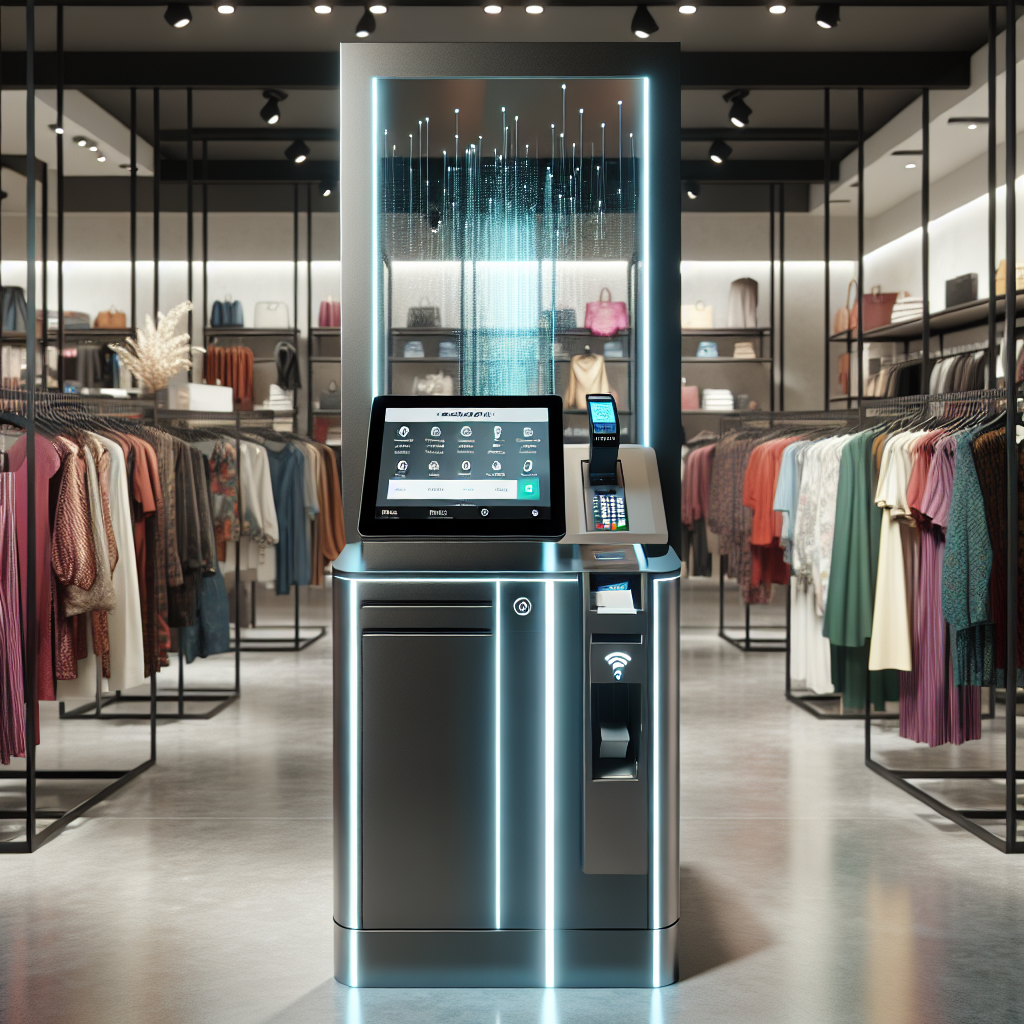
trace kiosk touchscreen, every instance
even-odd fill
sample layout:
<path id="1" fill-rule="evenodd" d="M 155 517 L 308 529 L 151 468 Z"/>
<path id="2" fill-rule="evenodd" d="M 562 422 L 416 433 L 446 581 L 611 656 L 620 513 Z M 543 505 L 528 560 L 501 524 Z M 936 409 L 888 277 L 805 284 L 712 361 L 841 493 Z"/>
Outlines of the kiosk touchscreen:
<path id="1" fill-rule="evenodd" d="M 493 538 L 558 539 L 565 534 L 564 487 L 560 398 L 551 396 L 499 397 L 416 397 L 382 396 L 373 400 L 359 530 L 367 538 Z"/>

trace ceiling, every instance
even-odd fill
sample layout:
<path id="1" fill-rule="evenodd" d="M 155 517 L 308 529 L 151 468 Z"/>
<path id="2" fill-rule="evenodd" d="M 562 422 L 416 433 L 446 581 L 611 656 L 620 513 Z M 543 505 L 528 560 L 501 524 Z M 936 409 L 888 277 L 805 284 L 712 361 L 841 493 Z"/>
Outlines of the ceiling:
<path id="1" fill-rule="evenodd" d="M 866 82 L 882 67 L 880 86 L 865 91 L 865 131 L 872 135 L 920 98 L 912 71 L 900 82 L 900 69 L 924 58 L 932 68 L 966 67 L 966 56 L 986 43 L 988 10 L 980 5 L 843 5 L 841 25 L 827 32 L 814 25 L 814 6 L 792 6 L 784 16 L 772 16 L 761 4 L 702 5 L 694 16 L 679 15 L 674 5 L 650 8 L 661 27 L 651 41 L 677 43 L 682 51 L 682 77 L 695 87 L 683 88 L 681 128 L 704 131 L 708 138 L 680 143 L 684 174 L 698 173 L 705 182 L 735 176 L 756 180 L 807 181 L 822 174 L 824 151 L 821 140 L 730 141 L 734 153 L 722 172 L 706 160 L 711 136 L 730 127 L 724 93 L 756 63 L 758 79 L 745 100 L 752 110 L 751 129 L 821 129 L 824 124 L 824 94 L 821 88 L 788 88 L 802 66 L 823 77 L 836 67 L 838 84 L 847 84 L 863 68 Z M 270 76 L 286 74 L 272 57 L 295 55 L 298 69 L 332 57 L 340 42 L 350 42 L 363 6 L 340 7 L 321 17 L 305 6 L 240 6 L 233 15 L 219 15 L 213 7 L 193 7 L 191 25 L 176 31 L 163 21 L 163 6 L 65 6 L 63 27 L 70 64 L 76 54 L 98 84 L 81 85 L 81 98 L 126 126 L 130 120 L 130 92 L 111 83 L 131 84 L 138 67 L 201 67 L 208 78 L 230 61 L 234 81 L 244 74 L 245 88 L 196 88 L 193 92 L 193 123 L 196 128 L 267 129 L 259 117 L 263 87 L 285 88 L 280 127 L 317 129 L 328 135 L 337 128 L 337 92 L 326 81 L 312 87 Z M 367 43 L 450 41 L 618 42 L 644 46 L 629 33 L 632 7 L 556 6 L 535 17 L 516 6 L 490 17 L 477 6 L 392 6 Z M 213 141 L 207 146 L 210 161 L 261 161 L 266 168 L 287 164 L 282 154 L 290 139 Z M 9 84 L 24 46 L 24 9 L 5 7 L 0 9 L 5 84 Z M 181 132 L 186 126 L 185 89 L 163 87 L 160 96 L 161 132 Z M 849 132 L 857 126 L 856 90 L 833 87 L 831 94 L 831 128 Z M 36 14 L 36 45 L 41 69 L 56 46 L 56 9 L 42 6 Z M 147 143 L 154 138 L 153 91 L 138 89 L 137 131 Z M 309 139 L 310 165 L 336 161 L 337 143 L 328 138 Z M 163 160 L 184 161 L 185 142 L 161 140 Z M 718 198 L 691 208 L 729 208 L 729 188 L 707 190 Z M 850 137 L 832 144 L 832 159 L 839 162 L 856 148 Z M 736 187 L 737 202 L 746 209 L 750 192 Z M 9 133 L 4 126 L 4 152 L 9 152 Z"/>

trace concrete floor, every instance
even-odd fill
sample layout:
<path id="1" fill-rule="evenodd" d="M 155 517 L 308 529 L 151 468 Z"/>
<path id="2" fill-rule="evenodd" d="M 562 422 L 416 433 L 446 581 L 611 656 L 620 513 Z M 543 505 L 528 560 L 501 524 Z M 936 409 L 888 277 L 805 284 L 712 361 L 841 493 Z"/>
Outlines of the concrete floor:
<path id="1" fill-rule="evenodd" d="M 818 721 L 782 699 L 782 655 L 740 653 L 703 628 L 682 631 L 681 983 L 660 991 L 348 991 L 332 981 L 331 867 L 330 640 L 324 639 L 304 653 L 244 657 L 243 699 L 213 720 L 160 725 L 159 764 L 35 855 L 0 857 L 0 1019 L 6 1024 L 136 1024 L 362 1022 L 366 1024 L 550 1024 L 673 1021 L 757 1024 L 999 1024 L 1024 1020 L 1024 858 L 1007 857 L 959 830 L 862 766 L 862 723 Z M 44 708 L 42 764 L 124 766 L 145 758 L 145 726 L 58 721 L 51 706 Z M 191 667 L 189 682 L 225 683 L 231 678 L 228 658 Z M 684 621 L 705 621 L 708 593 L 684 583 Z M 999 730 L 971 759 L 998 754 Z M 881 728 L 880 745 L 901 747 L 890 726 Z M 307 604 L 309 618 L 327 608 L 314 597 Z"/>

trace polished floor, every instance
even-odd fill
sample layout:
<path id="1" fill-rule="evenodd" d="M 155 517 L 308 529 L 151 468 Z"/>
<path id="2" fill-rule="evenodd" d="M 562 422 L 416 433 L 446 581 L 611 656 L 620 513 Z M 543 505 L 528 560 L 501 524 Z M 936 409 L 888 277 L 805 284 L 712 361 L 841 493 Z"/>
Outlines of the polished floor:
<path id="1" fill-rule="evenodd" d="M 681 633 L 681 982 L 662 991 L 349 991 L 332 980 L 330 642 L 325 638 L 305 652 L 245 656 L 242 700 L 212 720 L 161 724 L 158 765 L 38 853 L 0 858 L 0 1019 L 6 1024 L 214 1024 L 359 1022 L 363 1024 L 631 1024 L 642 1021 L 732 1024 L 1007 1024 L 1024 1020 L 1024 857 L 1007 857 L 959 830 L 863 767 L 862 723 L 818 721 L 782 699 L 783 657 L 775 654 L 742 654 L 703 627 Z M 121 767 L 145 758 L 145 729 L 135 723 L 60 722 L 47 706 L 43 723 L 42 765 Z M 684 621 L 699 628 L 717 619 L 717 588 L 684 583 Z M 190 666 L 188 683 L 229 681 L 229 660 Z M 898 749 L 891 728 L 881 727 L 878 742 Z M 999 753 L 997 732 L 975 758 Z M 55 807 L 59 795 L 44 787 L 44 798 Z"/>

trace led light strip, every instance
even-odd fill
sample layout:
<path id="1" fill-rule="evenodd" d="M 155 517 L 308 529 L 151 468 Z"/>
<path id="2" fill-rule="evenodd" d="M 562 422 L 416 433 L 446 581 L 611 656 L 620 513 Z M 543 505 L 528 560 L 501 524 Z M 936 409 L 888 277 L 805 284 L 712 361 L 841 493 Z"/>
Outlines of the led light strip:
<path id="1" fill-rule="evenodd" d="M 372 116 L 371 127 L 372 143 L 371 147 L 372 157 L 371 216 L 372 250 L 372 277 L 371 294 L 372 298 L 371 313 L 371 399 L 380 395 L 379 370 L 378 305 L 379 301 L 378 285 L 379 267 L 379 212 L 377 200 L 378 194 L 378 80 L 375 76 L 371 81 L 372 101 Z"/>
<path id="2" fill-rule="evenodd" d="M 650 153 L 651 148 L 649 127 L 650 81 L 646 76 L 643 80 L 644 101 L 642 153 L 643 169 L 642 221 L 643 225 L 643 268 L 642 291 L 644 405 L 643 418 L 643 445 L 647 446 L 651 445 L 650 434 L 650 300 L 649 279 L 651 270 L 649 241 L 650 235 L 649 227 L 650 187 L 649 183 Z"/>
<path id="3" fill-rule="evenodd" d="M 357 944 L 359 920 L 358 894 L 359 890 L 358 857 L 359 853 L 358 776 L 359 757 L 358 752 L 359 723 L 358 719 L 359 661 L 359 620 L 358 581 L 349 579 L 349 670 L 348 675 L 349 695 L 349 916 L 349 982 L 352 987 L 358 986 L 358 957 Z"/>
<path id="4" fill-rule="evenodd" d="M 501 655 L 501 581 L 495 583 L 495 928 L 501 930 Z"/>
<path id="5" fill-rule="evenodd" d="M 553 989 L 555 982 L 554 948 L 555 906 L 554 888 L 555 882 L 555 659 L 554 652 L 555 636 L 554 581 L 545 581 L 545 987 Z"/>

